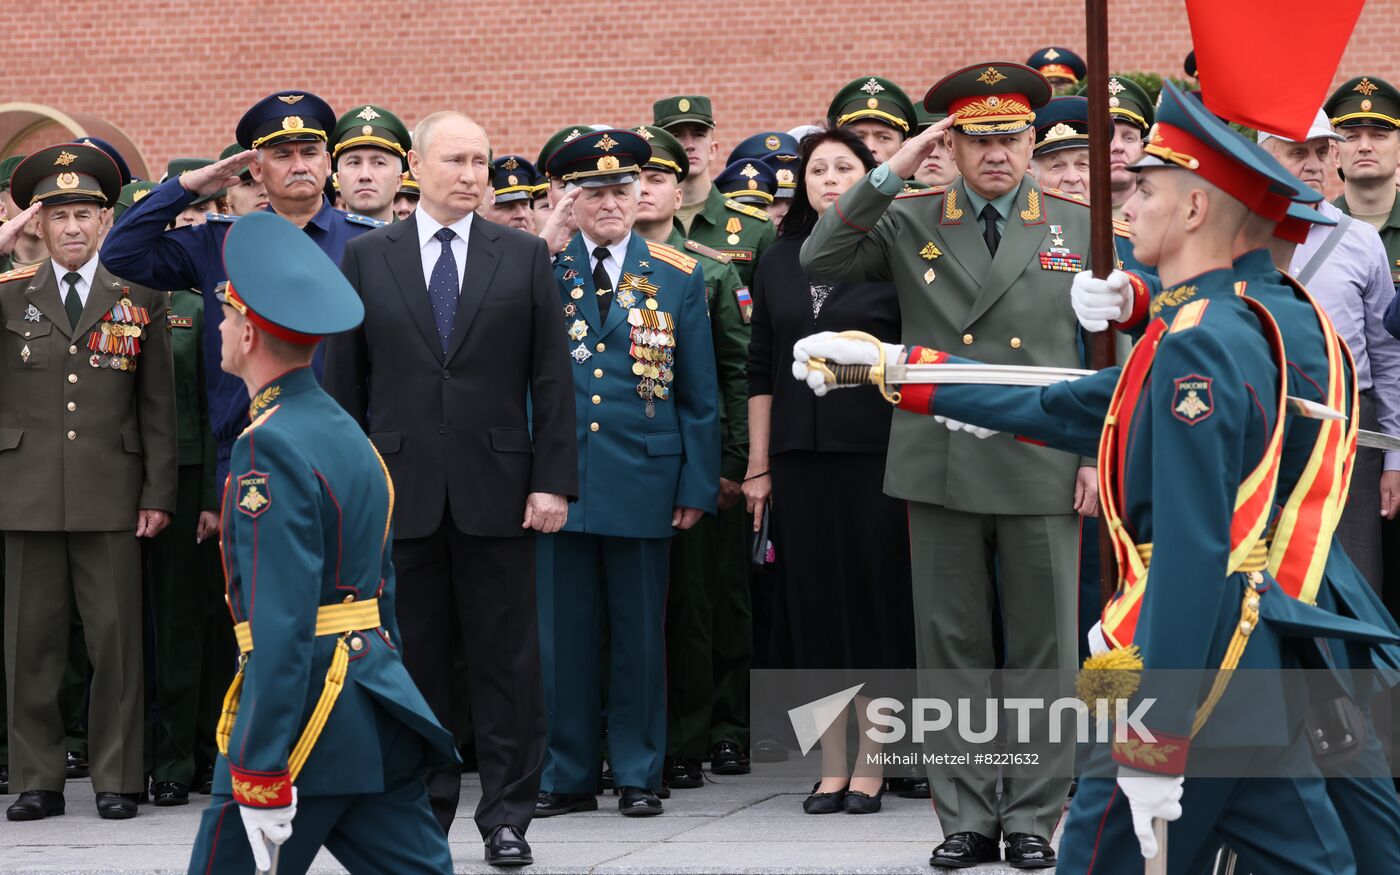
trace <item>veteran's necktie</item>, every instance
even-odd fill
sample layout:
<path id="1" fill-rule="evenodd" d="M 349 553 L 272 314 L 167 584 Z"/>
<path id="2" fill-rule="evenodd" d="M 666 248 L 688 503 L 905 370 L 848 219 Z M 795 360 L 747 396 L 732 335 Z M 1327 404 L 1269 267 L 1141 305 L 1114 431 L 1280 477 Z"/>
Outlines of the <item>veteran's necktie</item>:
<path id="1" fill-rule="evenodd" d="M 82 278 L 78 272 L 69 272 L 62 278 L 69 286 L 64 301 L 64 306 L 68 316 L 71 328 L 76 329 L 83 310 L 83 304 L 78 289 L 78 284 Z"/>

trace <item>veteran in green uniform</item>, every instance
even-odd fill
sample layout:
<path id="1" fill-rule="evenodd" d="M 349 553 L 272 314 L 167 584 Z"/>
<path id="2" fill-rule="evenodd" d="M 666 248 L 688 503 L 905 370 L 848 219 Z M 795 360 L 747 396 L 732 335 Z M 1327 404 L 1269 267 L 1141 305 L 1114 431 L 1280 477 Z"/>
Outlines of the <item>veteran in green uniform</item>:
<path id="1" fill-rule="evenodd" d="M 388 223 L 395 221 L 394 201 L 398 194 L 401 175 L 408 171 L 407 152 L 412 146 L 410 135 L 405 125 L 395 114 L 381 106 L 362 104 L 340 116 L 329 140 L 334 175 L 347 211 Z"/>
<path id="2" fill-rule="evenodd" d="M 820 220 L 802 250 L 802 264 L 813 276 L 838 281 L 893 281 L 899 296 L 905 338 L 937 336 L 935 345 L 999 364 L 1079 367 L 1078 327 L 1068 298 L 1073 275 L 1088 266 L 1089 212 L 1084 202 L 1043 190 L 1026 172 L 1032 153 L 1034 112 L 1050 99 L 1050 86 L 1040 74 L 1020 64 L 993 62 L 961 69 L 934 85 L 924 99 L 926 109 L 951 115 L 909 141 L 888 161 L 846 192 Z M 1073 669 L 1076 663 L 1078 516 L 1094 486 L 1092 462 L 999 435 L 986 440 L 896 412 L 892 426 L 885 491 L 908 501 L 918 663 L 924 669 L 992 669 L 995 660 L 990 618 L 995 593 L 987 551 L 995 554 L 1008 669 Z M 970 860 L 982 845 L 1007 834 L 1017 856 L 1029 859 L 1045 852 L 1068 791 L 1068 777 L 1007 777 L 999 801 L 994 780 L 954 780 L 934 772 L 929 779 L 945 837 L 961 841 Z M 945 188 L 896 196 L 940 137 L 951 136 L 961 179 Z"/>
<path id="3" fill-rule="evenodd" d="M 687 178 L 681 183 L 682 203 L 676 212 L 675 223 L 683 236 L 716 250 L 729 257 L 746 285 L 750 282 L 756 260 L 777 237 L 771 219 L 764 209 L 725 199 L 711 180 L 711 169 L 720 153 L 710 98 L 702 96 L 672 96 L 656 101 L 653 106 L 653 124 L 673 135 L 685 150 L 688 166 Z"/>
<path id="4" fill-rule="evenodd" d="M 746 560 L 747 524 L 740 491 L 748 454 L 746 365 L 750 333 L 751 298 L 729 257 L 696 241 L 686 240 L 673 226 L 674 211 L 688 168 L 684 148 L 668 132 L 653 126 L 640 126 L 635 131 L 651 143 L 651 158 L 642 169 L 636 233 L 646 240 L 666 244 L 696 258 L 703 274 L 718 376 L 721 450 L 718 515 L 705 517 L 672 540 L 666 618 L 668 676 L 667 699 L 667 746 L 663 777 L 673 790 L 703 787 L 702 761 L 708 759 L 715 774 L 748 773 L 747 673 L 752 661 L 752 616 Z"/>

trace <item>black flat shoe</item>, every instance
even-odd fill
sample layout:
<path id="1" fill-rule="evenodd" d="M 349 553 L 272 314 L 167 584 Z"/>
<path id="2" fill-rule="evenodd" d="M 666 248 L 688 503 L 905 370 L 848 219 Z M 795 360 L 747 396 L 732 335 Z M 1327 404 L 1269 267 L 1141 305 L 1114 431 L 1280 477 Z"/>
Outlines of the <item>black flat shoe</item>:
<path id="1" fill-rule="evenodd" d="M 869 814 L 878 813 L 882 806 L 882 798 L 885 792 L 885 788 L 883 784 L 873 797 L 863 792 L 847 789 L 844 801 L 844 811 L 849 814 Z"/>
<path id="2" fill-rule="evenodd" d="M 663 813 L 663 808 L 659 796 L 649 789 L 632 787 L 622 787 L 618 806 L 619 812 L 625 816 L 651 816 Z"/>
<path id="3" fill-rule="evenodd" d="M 66 753 L 65 766 L 65 777 L 68 779 L 76 779 L 85 778 L 90 776 L 90 770 L 88 760 L 74 752 L 70 751 Z"/>
<path id="4" fill-rule="evenodd" d="M 589 794 L 564 794 L 542 791 L 538 794 L 534 817 L 548 817 L 577 812 L 596 811 L 598 807 L 596 796 Z"/>
<path id="5" fill-rule="evenodd" d="M 153 786 L 151 793 L 155 807 L 164 807 L 186 805 L 189 801 L 189 791 L 186 785 L 176 782 L 156 782 Z"/>
<path id="6" fill-rule="evenodd" d="M 28 821 L 39 820 L 52 816 L 60 816 L 65 814 L 65 802 L 62 793 L 54 791 L 26 791 L 19 794 L 18 799 L 7 808 L 7 819 L 13 821 Z"/>
<path id="7" fill-rule="evenodd" d="M 711 749 L 711 771 L 717 775 L 740 775 L 749 774 L 751 770 L 749 758 L 737 744 L 730 742 L 719 742 Z"/>
<path id="8" fill-rule="evenodd" d="M 667 786 L 673 789 L 697 789 L 703 787 L 704 783 L 703 771 L 699 760 L 677 757 L 667 757 L 663 770 L 663 780 Z"/>
<path id="9" fill-rule="evenodd" d="M 196 792 L 202 795 L 211 795 L 214 773 L 213 766 L 207 766 L 198 772 L 193 783 Z"/>
<path id="10" fill-rule="evenodd" d="M 1012 868 L 1023 869 L 1035 869 L 1050 868 L 1056 865 L 1055 854 L 1048 840 L 1036 835 L 1024 833 L 1011 833 L 1006 836 L 1006 860 Z"/>
<path id="11" fill-rule="evenodd" d="M 96 797 L 96 806 L 99 816 L 104 819 L 110 819 L 117 820 L 136 817 L 139 793 L 124 794 L 105 792 L 97 792 Z"/>
<path id="12" fill-rule="evenodd" d="M 817 793 L 821 782 L 815 783 L 812 792 L 803 802 L 803 809 L 805 813 L 814 815 L 835 813 L 843 810 L 847 788 L 827 793 Z"/>
<path id="13" fill-rule="evenodd" d="M 774 739 L 761 739 L 752 746 L 752 762 L 771 763 L 783 762 L 787 760 L 789 753 L 788 749 Z"/>
<path id="14" fill-rule="evenodd" d="M 510 825 L 502 825 L 497 827 L 489 834 L 484 843 L 484 854 L 486 863 L 490 865 L 511 867 L 529 865 L 533 863 L 531 848 L 519 830 Z"/>
<path id="15" fill-rule="evenodd" d="M 954 869 L 971 867 L 983 863 L 998 862 L 1000 857 L 999 844 L 987 836 L 971 831 L 953 833 L 945 841 L 935 848 L 929 862 L 932 867 Z"/>

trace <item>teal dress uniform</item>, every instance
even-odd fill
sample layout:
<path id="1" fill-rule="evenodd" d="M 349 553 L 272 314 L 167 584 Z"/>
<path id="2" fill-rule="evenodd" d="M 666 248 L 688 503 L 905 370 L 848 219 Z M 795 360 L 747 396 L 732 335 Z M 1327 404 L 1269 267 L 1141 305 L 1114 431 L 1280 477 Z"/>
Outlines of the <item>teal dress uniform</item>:
<path id="1" fill-rule="evenodd" d="M 681 506 L 716 511 L 720 456 L 716 370 L 702 276 L 691 256 L 630 234 L 614 298 L 606 319 L 601 319 L 586 240 L 580 233 L 556 259 L 555 272 L 560 288 L 561 329 L 569 333 L 578 416 L 579 496 L 561 533 L 539 537 L 539 608 L 549 740 L 541 790 L 561 794 L 593 794 L 600 786 L 603 693 L 601 628 L 610 628 L 607 691 L 608 754 L 617 786 L 658 790 L 666 747 L 666 657 L 663 630 L 673 509 Z"/>

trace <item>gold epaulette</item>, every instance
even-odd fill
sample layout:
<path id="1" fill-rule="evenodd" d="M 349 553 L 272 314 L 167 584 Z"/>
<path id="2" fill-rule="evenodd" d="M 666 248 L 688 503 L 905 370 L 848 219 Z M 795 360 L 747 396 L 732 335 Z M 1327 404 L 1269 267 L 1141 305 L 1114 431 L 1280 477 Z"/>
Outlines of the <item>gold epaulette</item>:
<path id="1" fill-rule="evenodd" d="M 24 267 L 16 268 L 0 274 L 0 282 L 6 282 L 29 278 L 35 274 L 43 262 L 38 263 Z"/>
<path id="2" fill-rule="evenodd" d="M 726 200 L 724 205 L 728 208 L 765 222 L 771 221 L 771 218 L 767 212 L 761 209 L 745 204 L 739 203 L 733 200 Z"/>
<path id="3" fill-rule="evenodd" d="M 1127 221 L 1115 219 L 1113 222 L 1113 232 L 1116 236 L 1125 238 L 1130 236 L 1130 225 Z"/>
<path id="4" fill-rule="evenodd" d="M 1083 206 L 1089 206 L 1088 199 L 1082 195 L 1068 193 L 1058 189 L 1052 188 L 1043 188 L 1042 192 L 1046 195 L 1065 201 Z"/>
<path id="5" fill-rule="evenodd" d="M 1210 302 L 1209 299 L 1198 299 L 1183 305 L 1175 314 L 1168 333 L 1176 333 L 1193 328 L 1200 324 L 1207 306 Z"/>
<path id="6" fill-rule="evenodd" d="M 654 257 L 678 269 L 687 274 L 692 274 L 698 262 L 695 258 L 689 256 L 670 246 L 665 244 L 648 241 L 647 244 L 650 254 Z"/>
<path id="7" fill-rule="evenodd" d="M 913 198 L 934 195 L 941 195 L 947 188 L 942 186 L 937 186 L 926 189 L 899 193 L 895 197 L 895 199 Z"/>
<path id="8" fill-rule="evenodd" d="M 731 263 L 731 258 L 724 253 L 696 241 L 687 239 L 684 244 L 686 249 L 724 264 Z"/>

